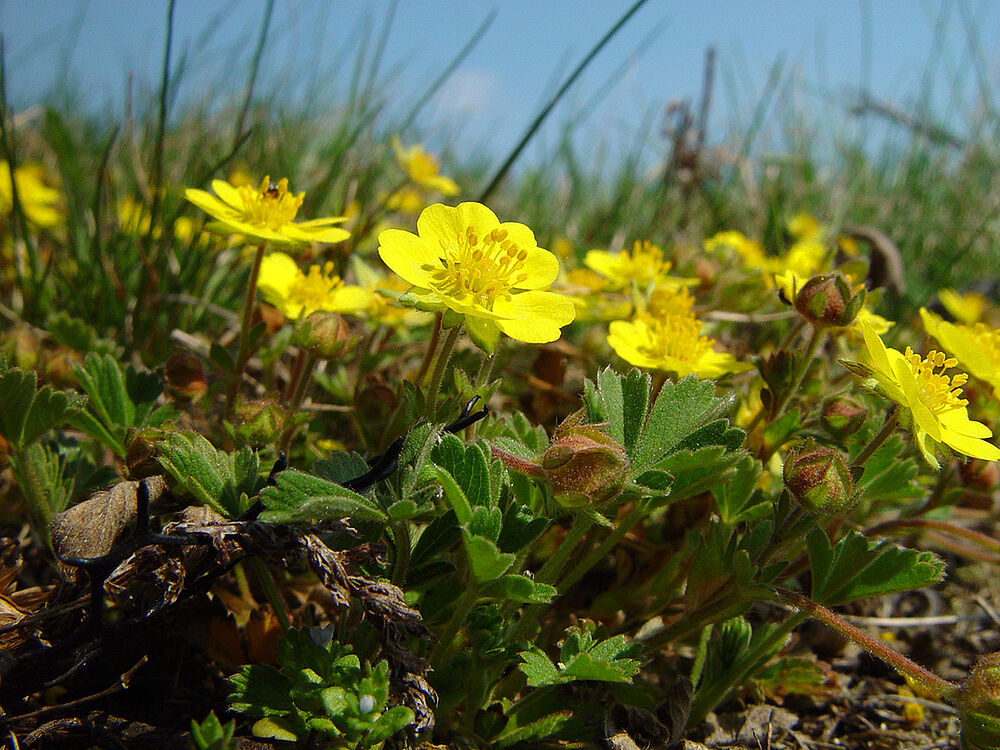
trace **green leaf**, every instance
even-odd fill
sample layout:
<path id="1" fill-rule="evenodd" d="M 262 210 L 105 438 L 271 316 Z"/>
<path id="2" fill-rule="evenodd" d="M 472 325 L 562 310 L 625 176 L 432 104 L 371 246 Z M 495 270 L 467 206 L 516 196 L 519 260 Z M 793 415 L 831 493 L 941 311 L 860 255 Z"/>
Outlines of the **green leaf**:
<path id="1" fill-rule="evenodd" d="M 451 474 L 462 490 L 465 497 L 470 505 L 488 507 L 491 499 L 490 465 L 480 444 L 465 445 L 456 435 L 446 434 L 441 437 L 441 442 L 431 451 L 431 459 L 435 465 Z"/>
<path id="2" fill-rule="evenodd" d="M 502 732 L 495 737 L 492 744 L 498 748 L 504 748 L 522 742 L 538 741 L 550 737 L 569 723 L 573 719 L 574 711 L 566 709 L 552 712 L 524 724 L 519 724 L 513 716 Z"/>
<path id="3" fill-rule="evenodd" d="M 469 559 L 470 571 L 474 579 L 479 583 L 495 580 L 508 570 L 514 561 L 515 555 L 511 553 L 501 553 L 496 544 L 491 539 L 474 535 L 462 528 L 463 541 Z"/>
<path id="4" fill-rule="evenodd" d="M 199 434 L 172 433 L 157 444 L 158 461 L 176 483 L 200 502 L 231 518 L 239 515 L 245 508 L 245 498 L 254 495 L 257 487 L 259 465 L 257 455 L 247 447 L 232 454 L 217 450 L 208 440 Z"/>
<path id="5" fill-rule="evenodd" d="M 412 709 L 404 706 L 396 706 L 383 713 L 369 729 L 364 741 L 364 747 L 374 747 L 399 731 L 413 723 L 415 717 Z"/>
<path id="6" fill-rule="evenodd" d="M 906 457 L 902 455 L 907 449 L 901 436 L 897 433 L 889 437 L 872 455 L 865 464 L 864 471 L 858 483 L 858 488 L 866 501 L 905 500 L 923 496 L 924 491 L 915 481 L 919 471 L 918 463 L 911 457 Z"/>
<path id="7" fill-rule="evenodd" d="M 419 567 L 431 561 L 435 556 L 451 547 L 459 541 L 461 535 L 456 514 L 452 511 L 448 511 L 434 518 L 422 531 L 413 548 L 410 559 L 410 567 Z"/>
<path id="8" fill-rule="evenodd" d="M 364 474 L 370 470 L 370 466 L 362 457 L 355 453 L 348 453 L 344 451 L 334 451 L 328 459 L 319 459 L 312 464 L 312 472 L 316 475 L 333 482 L 340 483 L 346 482 Z"/>
<path id="9" fill-rule="evenodd" d="M 0 433 L 15 451 L 24 449 L 44 433 L 62 424 L 74 415 L 86 402 L 82 397 L 56 390 L 47 385 L 37 389 L 37 374 L 33 371 L 26 371 L 19 368 L 13 368 L 0 373 Z"/>
<path id="10" fill-rule="evenodd" d="M 485 597 L 521 603 L 536 603 L 543 604 L 551 602 L 558 593 L 557 589 L 549 584 L 539 583 L 528 577 L 520 574 L 506 574 L 484 585 L 480 593 Z"/>
<path id="11" fill-rule="evenodd" d="M 295 470 L 287 470 L 277 474 L 275 485 L 266 487 L 261 491 L 259 497 L 267 509 L 261 516 L 262 520 L 275 523 L 338 518 L 355 518 L 385 523 L 388 519 L 387 513 L 373 500 L 326 479 Z"/>
<path id="12" fill-rule="evenodd" d="M 761 463 L 748 455 L 742 457 L 735 466 L 733 475 L 729 482 L 720 483 L 712 487 L 711 491 L 715 499 L 720 517 L 725 525 L 731 526 L 765 517 L 770 512 L 771 504 L 756 486 L 762 470 Z"/>
<path id="13" fill-rule="evenodd" d="M 825 531 L 815 528 L 807 535 L 806 540 L 812 575 L 812 599 L 829 607 L 862 598 L 917 589 L 943 580 L 945 564 L 943 560 L 931 552 L 922 552 L 901 547 L 887 540 L 870 540 L 858 532 L 851 532 L 832 547 Z"/>
<path id="14" fill-rule="evenodd" d="M 596 628 L 593 622 L 585 621 L 582 625 L 571 629 L 561 649 L 559 665 L 553 664 L 539 647 L 534 645 L 519 654 L 524 663 L 518 666 L 526 675 L 529 687 L 537 687 L 589 680 L 617 683 L 629 683 L 643 662 L 635 658 L 641 651 L 642 645 L 636 642 L 629 643 L 622 634 L 598 641 L 595 637 Z"/>
<path id="15" fill-rule="evenodd" d="M 700 427 L 725 411 L 729 402 L 714 396 L 714 384 L 709 381 L 700 381 L 693 376 L 689 376 L 676 383 L 669 382 L 665 383 L 650 411 L 633 459 L 633 470 L 638 473 L 652 467 L 661 457 L 677 447 L 680 442 Z"/>
<path id="16" fill-rule="evenodd" d="M 433 467 L 445 498 L 454 512 L 460 524 L 467 525 L 472 515 L 472 509 L 462 489 L 449 471 L 435 465 Z"/>
<path id="17" fill-rule="evenodd" d="M 127 429 L 131 427 L 156 426 L 173 415 L 172 407 L 162 407 L 153 412 L 154 403 L 162 390 L 162 384 L 155 374 L 138 371 L 131 367 L 123 372 L 118 363 L 110 354 L 98 355 L 92 353 L 86 357 L 83 364 L 74 366 L 73 371 L 88 398 L 87 409 L 74 417 L 72 423 L 112 449 L 122 458 L 125 454 L 124 440 Z"/>
<path id="18" fill-rule="evenodd" d="M 469 521 L 466 527 L 470 533 L 476 536 L 481 536 L 496 542 L 501 529 L 502 519 L 502 514 L 499 508 L 493 508 L 475 507 Z"/>

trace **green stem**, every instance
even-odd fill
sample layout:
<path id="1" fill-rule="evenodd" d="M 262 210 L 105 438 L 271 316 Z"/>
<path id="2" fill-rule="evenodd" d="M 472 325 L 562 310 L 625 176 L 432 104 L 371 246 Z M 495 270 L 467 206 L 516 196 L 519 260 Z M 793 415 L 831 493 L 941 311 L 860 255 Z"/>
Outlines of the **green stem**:
<path id="1" fill-rule="evenodd" d="M 702 629 L 694 661 L 691 670 L 689 680 L 694 688 L 698 687 L 707 656 L 710 637 L 715 624 L 710 623 L 705 626 Z"/>
<path id="2" fill-rule="evenodd" d="M 256 557 L 249 560 L 250 568 L 262 589 L 283 631 L 286 632 L 290 630 L 291 626 L 286 607 L 272 574 L 261 559 Z"/>
<path id="3" fill-rule="evenodd" d="M 245 298 L 240 332 L 239 347 L 232 380 L 227 391 L 226 414 L 231 415 L 232 409 L 245 367 L 250 356 L 250 345 L 249 336 L 252 325 L 254 304 L 256 293 L 257 282 L 261 265 L 266 249 L 266 243 L 262 243 L 257 248 L 251 268 Z"/>
<path id="4" fill-rule="evenodd" d="M 872 455 L 898 427 L 898 407 L 895 407 L 881 429 L 857 456 L 852 465 L 856 467 L 863 466 Z"/>
<path id="5" fill-rule="evenodd" d="M 580 542 L 593 525 L 593 521 L 585 514 L 579 513 L 574 516 L 573 521 L 566 535 L 552 555 L 535 575 L 534 580 L 538 583 L 553 583 Z M 527 607 L 511 632 L 511 641 L 518 641 L 526 638 L 542 613 L 549 605 L 534 604 Z M 560 594 L 566 589 L 560 588 Z"/>
<path id="6" fill-rule="evenodd" d="M 445 656 L 449 654 L 451 645 L 457 635 L 459 630 L 474 607 L 479 597 L 479 585 L 471 579 L 466 585 L 465 589 L 456 604 L 455 609 L 444 630 L 438 642 L 432 651 L 429 659 L 433 669 L 438 669 L 444 665 Z"/>
<path id="7" fill-rule="evenodd" d="M 294 382 L 289 384 L 292 388 L 291 395 L 288 406 L 292 423 L 287 426 L 280 441 L 283 451 L 288 452 L 296 430 L 295 417 L 303 401 L 316 366 L 316 356 L 311 352 L 303 350 L 299 352 L 296 364 L 296 372 Z"/>
<path id="8" fill-rule="evenodd" d="M 438 347 L 443 321 L 443 312 L 438 312 L 435 316 L 434 325 L 429 343 L 419 369 L 412 382 L 417 385 L 421 384 L 426 376 Z"/>
<path id="9" fill-rule="evenodd" d="M 806 615 L 800 611 L 792 615 L 779 626 L 749 654 L 741 654 L 735 668 L 731 668 L 729 679 L 720 679 L 706 686 L 705 690 L 698 690 L 691 703 L 688 723 L 689 727 L 699 724 L 704 718 L 729 692 L 745 682 L 750 677 L 775 653 L 793 629 L 806 619 Z"/>
<path id="10" fill-rule="evenodd" d="M 825 337 L 825 328 L 814 325 L 812 334 L 809 340 L 803 360 L 792 384 L 784 394 L 776 407 L 771 419 L 776 420 L 781 416 L 794 394 L 798 391 L 802 384 L 819 347 Z"/>
<path id="11" fill-rule="evenodd" d="M 425 415 L 429 422 L 433 422 L 437 415 L 437 401 L 443 379 L 461 329 L 460 324 L 449 329 L 447 334 L 437 353 L 426 395 Z"/>
<path id="12" fill-rule="evenodd" d="M 52 515 L 52 511 L 49 497 L 38 474 L 36 466 L 29 454 L 30 450 L 30 445 L 29 448 L 13 451 L 10 456 L 12 470 L 23 495 L 28 502 L 33 520 L 39 534 L 46 542 L 50 542 L 49 531 L 49 525 Z"/>
<path id="13" fill-rule="evenodd" d="M 930 693 L 940 697 L 949 702 L 956 696 L 959 686 L 922 667 L 889 647 L 882 641 L 871 636 L 840 617 L 828 609 L 793 591 L 779 587 L 774 588 L 781 600 L 799 610 L 801 614 L 812 616 L 896 670 L 900 674 L 914 681 Z"/>
<path id="14" fill-rule="evenodd" d="M 393 533 L 395 552 L 395 558 L 392 576 L 392 583 L 397 586 L 402 587 L 405 581 L 411 552 L 411 539 L 409 525 L 405 519 L 393 525 Z"/>
<path id="15" fill-rule="evenodd" d="M 561 592 L 565 592 L 606 556 L 608 552 L 624 538 L 640 520 L 645 512 L 641 502 L 636 502 L 631 512 L 620 523 L 615 530 L 611 533 L 593 550 L 586 556 L 559 582 L 558 587 Z"/>

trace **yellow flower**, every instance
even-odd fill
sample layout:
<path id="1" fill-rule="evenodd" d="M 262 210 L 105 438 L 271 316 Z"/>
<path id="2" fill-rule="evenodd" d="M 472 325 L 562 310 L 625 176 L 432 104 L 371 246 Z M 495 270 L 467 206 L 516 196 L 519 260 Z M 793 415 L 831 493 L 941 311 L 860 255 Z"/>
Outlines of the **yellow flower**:
<path id="1" fill-rule="evenodd" d="M 418 144 L 407 147 L 403 147 L 399 138 L 395 135 L 392 140 L 392 147 L 400 164 L 415 183 L 429 190 L 436 191 L 448 196 L 455 195 L 459 192 L 459 186 L 451 179 L 439 174 L 440 164 L 434 155 L 427 152 Z"/>
<path id="2" fill-rule="evenodd" d="M 971 325 L 981 320 L 986 307 L 987 300 L 984 295 L 974 292 L 965 294 L 961 294 L 951 289 L 941 289 L 938 293 L 939 300 L 946 310 L 956 319 L 962 323 Z"/>
<path id="3" fill-rule="evenodd" d="M 365 310 L 371 302 L 371 294 L 358 286 L 345 285 L 341 279 L 333 273 L 333 264 L 328 262 L 322 269 L 317 265 L 312 265 L 306 274 L 302 272 L 291 257 L 281 252 L 274 252 L 263 258 L 258 279 L 258 286 L 265 300 L 279 309 L 287 318 L 297 319 L 318 311 L 345 313 Z"/>
<path id="4" fill-rule="evenodd" d="M 940 467 L 935 450 L 943 444 L 954 451 L 971 457 L 994 461 L 1000 459 L 1000 449 L 985 441 L 993 434 L 987 426 L 969 418 L 965 400 L 961 398 L 961 389 L 968 379 L 968 374 L 958 373 L 950 378 L 941 371 L 954 367 L 958 361 L 934 350 L 922 359 L 907 346 L 905 353 L 886 347 L 870 325 L 861 324 L 866 350 L 871 363 L 842 362 L 854 373 L 866 378 L 863 387 L 874 391 L 896 403 L 900 407 L 897 411 L 901 425 L 912 430 L 917 445 L 926 461 L 934 468 Z"/>
<path id="5" fill-rule="evenodd" d="M 749 267 L 769 272 L 777 270 L 772 259 L 768 257 L 762 245 L 758 242 L 748 238 L 740 232 L 732 230 L 720 232 L 705 240 L 703 244 L 706 250 L 713 253 L 722 248 L 728 248 L 734 251 L 743 261 Z"/>
<path id="6" fill-rule="evenodd" d="M 418 189 L 411 186 L 404 186 L 392 193 L 386 200 L 386 208 L 390 211 L 396 211 L 404 213 L 416 214 L 427 205 L 427 201 L 424 196 L 424 193 Z"/>
<path id="7" fill-rule="evenodd" d="M 63 223 L 63 216 L 59 209 L 60 192 L 44 183 L 44 168 L 38 164 L 30 163 L 19 166 L 14 170 L 18 199 L 28 221 L 35 226 L 41 228 L 50 228 Z M 0 160 L 0 216 L 7 216 L 13 212 L 13 187 L 10 168 L 8 162 Z"/>
<path id="8" fill-rule="evenodd" d="M 400 229 L 386 229 L 379 234 L 379 255 L 388 267 L 414 287 L 409 293 L 424 310 L 448 309 L 464 316 L 468 334 L 483 350 L 492 351 L 502 332 L 519 341 L 530 343 L 546 343 L 560 338 L 560 328 L 573 321 L 575 311 L 572 301 L 561 295 L 544 290 L 554 282 L 559 272 L 559 262 L 553 254 L 537 246 L 533 233 L 526 225 L 510 222 L 500 223 L 494 213 L 481 204 L 468 202 L 454 207 L 437 204 L 429 206 L 418 217 L 416 235 Z"/>
<path id="9" fill-rule="evenodd" d="M 592 250 L 587 253 L 584 260 L 586 266 L 611 281 L 610 289 L 622 289 L 634 282 L 643 290 L 651 284 L 682 286 L 696 285 L 699 280 L 668 277 L 672 264 L 664 258 L 662 250 L 647 240 L 635 241 L 631 253 L 624 250 L 613 254 L 602 250 Z"/>
<path id="10" fill-rule="evenodd" d="M 790 219 L 786 225 L 789 233 L 797 240 L 802 241 L 821 241 L 826 228 L 815 218 L 809 214 L 805 213 L 799 213 Z"/>
<path id="11" fill-rule="evenodd" d="M 692 374 L 704 379 L 719 377 L 728 373 L 736 373 L 751 369 L 750 365 L 738 361 L 731 354 L 715 351 L 713 340 L 700 335 L 702 325 L 691 312 L 682 313 L 668 312 L 658 315 L 648 312 L 639 314 L 630 321 L 613 321 L 609 327 L 608 342 L 618 355 L 633 365 L 676 373 L 679 378 Z"/>
<path id="12" fill-rule="evenodd" d="M 926 331 L 938 341 L 944 349 L 954 356 L 969 372 L 993 386 L 993 397 L 1000 399 L 1000 330 L 991 328 L 983 323 L 968 325 L 950 323 L 922 307 L 920 311 Z"/>
<path id="13" fill-rule="evenodd" d="M 616 320 L 629 317 L 633 308 L 632 301 L 625 295 L 606 292 L 607 281 L 597 273 L 587 268 L 574 268 L 566 273 L 559 286 L 559 291 L 569 297 L 576 307 L 576 321 L 587 322 Z"/>
<path id="14" fill-rule="evenodd" d="M 291 246 L 304 246 L 312 242 L 334 243 L 349 238 L 349 232 L 331 225 L 344 221 L 344 217 L 328 217 L 295 223 L 294 219 L 303 201 L 304 192 L 293 194 L 288 192 L 288 179 L 283 177 L 276 185 L 266 176 L 257 189 L 244 185 L 238 187 L 221 180 L 213 180 L 212 187 L 216 195 L 197 189 L 186 189 L 185 194 L 186 199 L 217 219 L 206 226 L 209 230 L 221 234 L 241 234 L 251 242 Z"/>

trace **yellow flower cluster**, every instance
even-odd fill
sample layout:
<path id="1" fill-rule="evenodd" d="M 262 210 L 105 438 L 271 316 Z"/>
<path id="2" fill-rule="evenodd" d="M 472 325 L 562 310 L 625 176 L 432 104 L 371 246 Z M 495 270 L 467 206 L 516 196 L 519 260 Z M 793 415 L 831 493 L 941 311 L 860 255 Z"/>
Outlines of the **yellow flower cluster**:
<path id="1" fill-rule="evenodd" d="M 693 374 L 701 378 L 714 378 L 751 369 L 750 365 L 740 362 L 728 353 L 716 351 L 714 340 L 701 335 L 702 325 L 692 311 L 694 299 L 686 289 L 681 288 L 676 291 L 662 289 L 653 294 L 646 312 L 638 314 L 629 321 L 614 321 L 610 324 L 608 342 L 619 356 L 634 365 L 673 373 L 680 377 Z"/>

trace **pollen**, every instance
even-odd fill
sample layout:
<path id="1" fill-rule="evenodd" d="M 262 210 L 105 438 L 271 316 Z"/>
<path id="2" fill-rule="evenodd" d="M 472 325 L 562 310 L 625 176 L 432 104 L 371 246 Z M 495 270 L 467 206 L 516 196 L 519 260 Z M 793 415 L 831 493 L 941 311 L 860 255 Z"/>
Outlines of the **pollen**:
<path id="1" fill-rule="evenodd" d="M 306 273 L 300 273 L 293 282 L 288 293 L 288 299 L 293 302 L 299 304 L 306 310 L 313 310 L 324 309 L 325 304 L 339 288 L 343 286 L 343 281 L 334 272 L 334 266 L 333 262 L 328 262 L 322 267 L 313 264 Z"/>
<path id="2" fill-rule="evenodd" d="M 632 251 L 627 261 L 623 259 L 623 269 L 624 273 L 646 283 L 666 274 L 670 271 L 672 264 L 664 259 L 662 250 L 654 244 L 647 240 L 634 242 Z"/>
<path id="3" fill-rule="evenodd" d="M 700 335 L 702 323 L 691 314 L 668 314 L 661 316 L 645 316 L 647 340 L 639 345 L 640 351 L 660 359 L 670 358 L 684 362 L 697 362 L 703 355 L 712 350 L 715 340 Z"/>
<path id="4" fill-rule="evenodd" d="M 259 187 L 243 186 L 239 187 L 239 192 L 243 202 L 244 218 L 247 222 L 267 227 L 277 232 L 285 225 L 293 221 L 304 199 L 304 193 L 293 194 L 288 191 L 288 178 L 283 178 L 277 183 L 271 183 L 269 177 L 265 176 Z"/>
<path id="5" fill-rule="evenodd" d="M 481 238 L 470 225 L 464 233 L 460 233 L 455 244 L 441 240 L 440 266 L 428 269 L 437 288 L 441 293 L 457 298 L 471 296 L 486 306 L 528 278 L 523 269 L 529 253 L 510 240 L 507 231 L 501 228 L 495 228 Z"/>
<path id="6" fill-rule="evenodd" d="M 962 388 L 968 380 L 968 374 L 960 372 L 950 377 L 942 372 L 959 364 L 955 358 L 948 357 L 942 352 L 932 350 L 923 358 L 913 352 L 911 348 L 907 347 L 904 354 L 905 360 L 913 373 L 918 385 L 921 402 L 934 412 L 939 413 L 966 406 L 968 402 L 962 398 Z"/>

